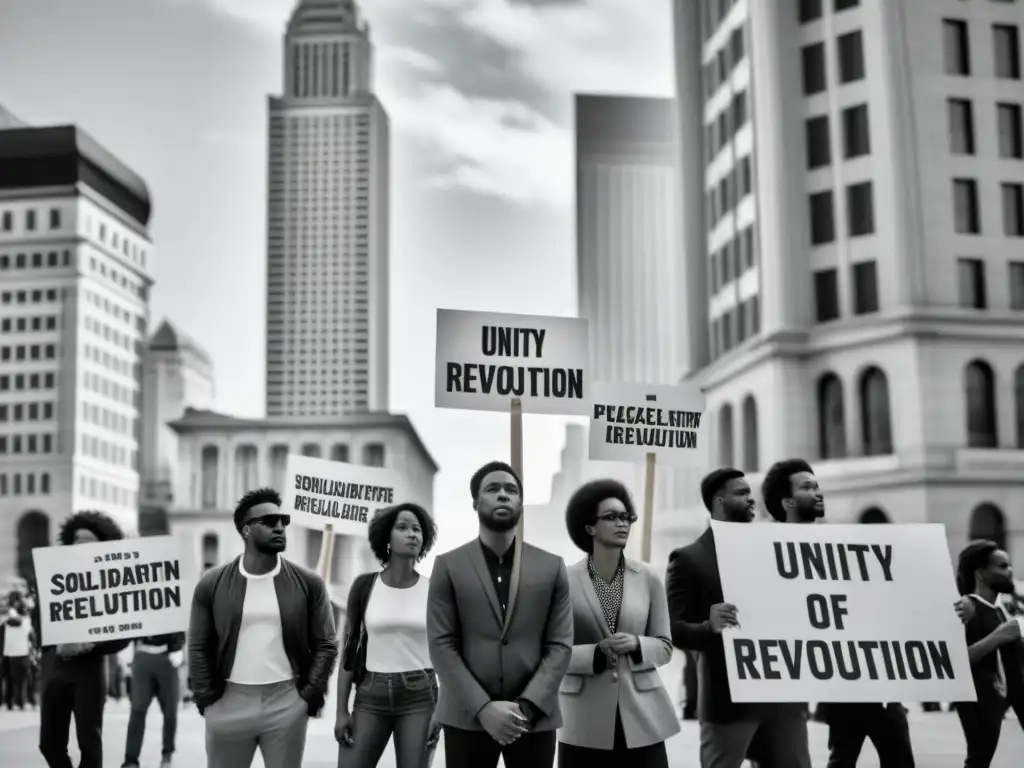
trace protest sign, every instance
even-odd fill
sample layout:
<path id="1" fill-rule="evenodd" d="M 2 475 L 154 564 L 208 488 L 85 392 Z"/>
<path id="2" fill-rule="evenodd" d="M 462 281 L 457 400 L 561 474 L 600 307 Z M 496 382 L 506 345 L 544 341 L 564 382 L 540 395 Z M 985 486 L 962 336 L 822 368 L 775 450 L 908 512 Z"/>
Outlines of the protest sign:
<path id="1" fill-rule="evenodd" d="M 347 463 L 293 454 L 289 454 L 287 458 L 285 486 L 282 499 L 282 510 L 291 514 L 294 522 L 304 527 L 325 531 L 329 526 L 334 533 L 366 537 L 368 524 L 375 510 L 405 501 L 416 501 L 407 498 L 404 478 L 396 470 Z"/>
<path id="2" fill-rule="evenodd" d="M 92 643 L 186 631 L 193 585 L 182 582 L 178 542 L 171 536 L 149 537 L 32 549 L 38 588 L 42 644 Z"/>
<path id="3" fill-rule="evenodd" d="M 957 595 L 944 526 L 935 524 L 887 525 L 809 525 L 766 523 L 739 524 L 711 521 L 725 601 L 736 606 L 740 627 L 725 630 L 723 637 L 731 696 L 735 702 L 803 702 L 976 701 L 963 626 L 953 608 Z"/>
<path id="4" fill-rule="evenodd" d="M 589 351 L 588 325 L 586 320 L 574 318 L 504 314 L 438 309 L 437 321 L 435 388 L 435 406 L 441 408 L 509 412 L 513 398 L 521 401 L 523 412 L 557 415 L 586 415 L 589 411 L 588 397 Z"/>

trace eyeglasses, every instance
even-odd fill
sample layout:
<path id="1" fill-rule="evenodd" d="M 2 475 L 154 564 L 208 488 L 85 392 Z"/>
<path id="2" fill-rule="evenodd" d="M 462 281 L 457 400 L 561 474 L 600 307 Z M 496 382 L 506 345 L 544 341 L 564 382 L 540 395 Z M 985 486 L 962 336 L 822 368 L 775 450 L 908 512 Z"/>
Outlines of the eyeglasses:
<path id="1" fill-rule="evenodd" d="M 276 528 L 279 522 L 284 528 L 290 525 L 290 515 L 286 514 L 272 514 L 253 518 L 248 521 L 248 524 L 256 524 L 264 526 L 268 528 Z"/>
<path id="2" fill-rule="evenodd" d="M 638 518 L 635 514 L 625 511 L 613 513 L 607 515 L 603 515 L 598 517 L 599 520 L 613 522 L 621 522 L 629 524 L 632 524 L 636 522 Z"/>

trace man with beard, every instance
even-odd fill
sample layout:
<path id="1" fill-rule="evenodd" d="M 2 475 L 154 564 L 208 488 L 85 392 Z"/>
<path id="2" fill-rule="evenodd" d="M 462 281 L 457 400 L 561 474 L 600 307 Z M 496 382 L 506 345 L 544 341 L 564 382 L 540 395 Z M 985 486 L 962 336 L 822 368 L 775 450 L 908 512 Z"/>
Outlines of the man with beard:
<path id="1" fill-rule="evenodd" d="M 974 614 L 967 623 L 965 631 L 977 702 L 957 702 L 956 709 L 964 733 L 967 749 L 965 768 L 988 768 L 995 755 L 1008 702 L 1014 707 L 1020 717 L 1024 702 L 1024 680 L 1022 676 L 1021 625 L 1019 619 L 1009 617 L 997 604 L 998 596 L 1013 593 L 1014 585 L 1009 556 L 994 541 L 978 540 L 969 544 L 961 553 L 958 560 L 957 581 L 958 591 L 974 603 Z"/>
<path id="2" fill-rule="evenodd" d="M 245 542 L 242 556 L 207 572 L 194 590 L 188 638 L 188 659 L 196 705 L 206 720 L 206 745 L 209 768 L 249 768 L 259 746 L 266 768 L 293 768 L 302 764 L 308 720 L 321 712 L 338 650 L 332 606 L 322 578 L 282 558 L 290 516 L 281 512 L 281 497 L 272 488 L 249 491 L 237 504 L 233 522 Z"/>
<path id="3" fill-rule="evenodd" d="M 829 727 L 830 758 L 826 768 L 855 768 L 865 740 L 870 739 L 879 757 L 880 768 L 915 768 L 906 709 L 901 702 L 882 703 L 825 703 L 818 707 Z M 795 458 L 776 462 L 765 475 L 761 491 L 765 507 L 774 520 L 781 523 L 814 524 L 825 517 L 825 502 L 819 485 L 811 467 L 804 459 Z M 961 621 L 966 621 L 971 609 L 962 601 L 954 606 Z"/>
<path id="4" fill-rule="evenodd" d="M 805 710 L 801 705 L 736 703 L 731 700 L 722 635 L 723 630 L 738 625 L 736 607 L 724 601 L 713 532 L 710 527 L 693 543 L 670 554 L 666 583 L 673 644 L 681 649 L 695 651 L 698 656 L 698 719 L 700 723 L 700 759 L 702 768 L 740 768 L 748 754 L 767 768 L 811 768 Z M 722 468 L 709 473 L 701 482 L 702 499 L 713 520 L 736 523 L 750 523 L 754 518 L 755 503 L 744 473 L 734 468 Z"/>
<path id="5" fill-rule="evenodd" d="M 479 538 L 437 557 L 430 579 L 427 624 L 430 656 L 440 682 L 440 693 L 434 717 L 444 727 L 447 768 L 495 768 L 501 755 L 507 768 L 551 768 L 556 749 L 555 731 L 562 725 L 557 692 L 570 660 L 573 638 L 573 616 L 566 569 L 562 558 L 522 542 L 519 584 L 512 584 L 516 527 L 523 512 L 522 485 L 513 468 L 502 462 L 491 462 L 480 468 L 470 480 L 471 496 L 480 521 Z"/>

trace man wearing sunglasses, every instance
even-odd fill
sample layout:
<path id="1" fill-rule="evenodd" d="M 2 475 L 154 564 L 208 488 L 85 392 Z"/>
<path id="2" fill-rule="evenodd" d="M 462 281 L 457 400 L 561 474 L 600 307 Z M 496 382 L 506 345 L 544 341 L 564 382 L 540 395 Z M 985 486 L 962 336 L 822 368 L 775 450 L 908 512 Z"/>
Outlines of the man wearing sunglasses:
<path id="1" fill-rule="evenodd" d="M 206 744 L 209 768 L 250 768 L 258 746 L 266 768 L 293 768 L 302 764 L 308 718 L 320 714 L 338 652 L 332 605 L 322 578 L 282 558 L 290 516 L 281 512 L 281 497 L 272 488 L 249 491 L 239 502 L 234 513 L 234 524 L 245 542 L 243 555 L 204 574 L 194 593 L 188 637 L 188 658 L 196 705 L 206 719 Z"/>

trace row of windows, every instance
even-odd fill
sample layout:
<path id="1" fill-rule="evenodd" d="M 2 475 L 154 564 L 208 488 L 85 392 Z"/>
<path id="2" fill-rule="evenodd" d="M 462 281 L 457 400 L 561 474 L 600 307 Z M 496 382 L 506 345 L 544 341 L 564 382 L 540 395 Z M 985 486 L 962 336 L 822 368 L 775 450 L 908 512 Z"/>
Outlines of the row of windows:
<path id="1" fill-rule="evenodd" d="M 969 178 L 958 178 L 953 180 L 954 231 L 958 234 L 978 235 L 982 234 L 983 224 L 979 194 L 979 186 L 977 180 Z M 1000 186 L 1000 194 L 1003 235 L 1010 237 L 1024 237 L 1024 184 L 1017 182 L 1002 182 Z"/>
<path id="2" fill-rule="evenodd" d="M 43 330 L 55 330 L 57 327 L 57 316 L 53 315 L 35 316 L 5 317 L 0 320 L 0 332 L 5 333 L 21 333 L 30 331 L 35 332 Z"/>
<path id="3" fill-rule="evenodd" d="M 109 243 L 107 224 L 100 222 L 98 229 L 98 239 L 105 245 L 110 245 L 113 250 L 119 251 L 126 257 L 131 259 L 145 268 L 146 264 L 146 250 L 126 236 L 122 235 L 116 230 L 110 232 Z M 25 232 L 35 232 L 40 230 L 44 217 L 48 224 L 49 231 L 53 232 L 61 229 L 65 221 L 61 208 L 52 207 L 44 212 L 31 208 L 23 210 L 22 227 Z M 17 221 L 13 211 L 7 210 L 0 213 L 0 233 L 15 233 Z M 70 253 L 66 250 L 63 255 L 64 266 L 70 265 Z M 87 230 L 91 229 L 91 219 L 86 219 Z M 0 259 L 0 269 L 6 268 Z M 56 266 L 52 261 L 52 253 L 50 266 Z"/>
<path id="4" fill-rule="evenodd" d="M 0 454 L 22 455 L 49 454 L 53 453 L 53 438 L 52 434 L 30 434 L 0 435 Z"/>
<path id="5" fill-rule="evenodd" d="M 986 268 L 985 260 L 977 258 L 958 258 L 958 302 L 961 307 L 976 309 L 987 309 L 989 305 Z M 1008 266 L 1009 309 L 1024 312 L 1024 261 L 1010 261 Z"/>
<path id="6" fill-rule="evenodd" d="M 875 222 L 873 210 L 873 182 L 867 181 L 846 185 L 847 236 L 852 237 L 872 235 L 875 231 Z M 809 195 L 810 221 L 810 238 L 812 246 L 823 245 L 835 241 L 837 235 L 834 209 L 835 205 L 833 191 L 825 190 Z"/>
<path id="7" fill-rule="evenodd" d="M 0 362 L 21 361 L 31 360 L 36 361 L 45 359 L 51 360 L 56 358 L 57 349 L 55 344 L 30 344 L 28 345 L 0 345 Z"/>
<path id="8" fill-rule="evenodd" d="M 753 192 L 752 166 L 750 155 L 741 157 L 730 173 L 722 177 L 716 187 L 708 192 L 708 226 L 709 232 L 745 197 Z"/>
<path id="9" fill-rule="evenodd" d="M 37 231 L 40 227 L 40 216 L 39 211 L 30 208 L 23 211 L 23 225 L 24 231 L 31 232 Z M 15 230 L 15 217 L 13 211 L 4 211 L 0 216 L 0 232 L 9 233 Z M 48 212 L 48 223 L 50 231 L 60 229 L 62 225 L 61 209 L 51 208 Z"/>
<path id="10" fill-rule="evenodd" d="M 705 99 L 711 98 L 721 85 L 727 83 L 731 73 L 746 55 L 744 37 L 744 28 L 740 26 L 733 30 L 727 42 L 717 53 L 715 57 L 704 66 L 704 81 Z"/>
<path id="11" fill-rule="evenodd" d="M 755 266 L 756 262 L 755 242 L 753 225 L 748 225 L 738 233 L 722 248 L 710 256 L 710 265 L 709 274 L 710 292 L 712 296 L 732 281 L 738 278 L 744 273 Z"/>
<path id="12" fill-rule="evenodd" d="M 83 434 L 81 438 L 81 450 L 84 455 L 97 460 L 117 466 L 137 470 L 137 451 L 88 434 Z"/>
<path id="13" fill-rule="evenodd" d="M 107 279 L 115 285 L 135 296 L 142 301 L 148 300 L 148 289 L 143 285 L 113 266 L 109 267 L 95 257 L 90 257 L 90 270 Z"/>
<path id="14" fill-rule="evenodd" d="M 877 265 L 874 260 L 854 263 L 851 268 L 851 305 L 854 315 L 864 315 L 877 312 L 879 308 Z M 834 267 L 813 272 L 813 290 L 815 306 L 815 320 L 819 323 L 829 322 L 840 318 L 840 304 L 838 272 Z"/>
<path id="15" fill-rule="evenodd" d="M 42 472 L 38 474 L 30 473 L 14 473 L 10 474 L 0 473 L 0 496 L 41 495 L 47 495 L 51 493 L 51 483 L 49 473 Z"/>
<path id="16" fill-rule="evenodd" d="M 54 402 L 32 402 L 26 403 L 0 404 L 0 423 L 47 420 L 52 419 L 55 411 Z"/>
<path id="17" fill-rule="evenodd" d="M 86 390 L 108 397 L 121 404 L 137 408 L 139 404 L 139 397 L 137 391 L 124 386 L 101 375 L 86 370 L 83 375 L 83 385 Z"/>
<path id="18" fill-rule="evenodd" d="M 955 155 L 977 155 L 977 147 L 973 101 L 965 98 L 950 98 L 947 102 L 948 123 L 950 150 Z M 1007 159 L 1024 159 L 1024 123 L 1021 104 L 998 102 L 996 106 L 996 126 L 997 130 L 996 143 L 999 157 Z"/>
<path id="19" fill-rule="evenodd" d="M 134 380 L 138 378 L 137 365 L 107 351 L 86 343 L 83 346 L 84 358 L 96 363 L 124 377 Z"/>
<path id="20" fill-rule="evenodd" d="M 952 76 L 970 76 L 972 72 L 972 61 L 968 21 L 960 19 L 943 19 L 943 57 L 945 74 Z M 1008 24 L 992 24 L 993 66 L 993 73 L 996 78 L 1021 80 L 1021 66 L 1019 33 L 1016 25 Z"/>
<path id="21" fill-rule="evenodd" d="M 36 252 L 31 254 L 21 253 L 10 255 L 5 253 L 0 255 L 0 271 L 67 267 L 71 265 L 71 250 L 65 250 L 61 253 L 54 251 L 47 253 Z"/>
<path id="22" fill-rule="evenodd" d="M 842 153 L 843 159 L 854 159 L 871 153 L 869 112 L 867 104 L 859 104 L 842 110 L 840 114 Z M 806 145 L 806 167 L 811 170 L 827 166 L 832 163 L 830 124 L 829 115 L 820 115 L 810 118 L 805 122 Z"/>
<path id="23" fill-rule="evenodd" d="M 846 84 L 863 80 L 866 75 L 862 33 L 858 30 L 837 36 L 836 40 L 837 48 L 837 67 L 839 84 Z M 815 42 L 802 48 L 802 82 L 804 95 L 808 96 L 824 92 L 828 88 L 827 61 L 824 42 Z"/>
<path id="24" fill-rule="evenodd" d="M 760 304 L 758 295 L 754 295 L 749 298 L 739 302 L 731 309 L 712 319 L 710 326 L 710 353 L 712 359 L 717 359 L 756 335 L 760 332 Z"/>
<path id="25" fill-rule="evenodd" d="M 0 374 L 0 392 L 45 389 L 53 389 L 56 384 L 56 374 L 51 372 L 38 372 L 34 373 Z"/>
<path id="26" fill-rule="evenodd" d="M 79 492 L 83 497 L 97 501 L 114 504 L 122 507 L 135 508 L 138 503 L 138 492 L 123 488 L 103 480 L 81 475 L 79 479 Z"/>
<path id="27" fill-rule="evenodd" d="M 147 327 L 145 315 L 136 315 L 97 293 L 86 288 L 83 293 L 87 302 L 130 327 L 134 326 L 137 332 L 144 335 Z"/>
<path id="28" fill-rule="evenodd" d="M 134 350 L 134 342 L 131 337 L 108 325 L 90 316 L 86 315 L 84 319 L 84 325 L 86 330 L 124 350 L 130 352 Z"/>
<path id="29" fill-rule="evenodd" d="M 0 292 L 0 304 L 7 305 L 14 303 L 19 304 L 50 302 L 54 302 L 58 300 L 58 292 L 54 289 L 43 290 L 38 289 L 30 291 L 6 291 Z"/>
<path id="30" fill-rule="evenodd" d="M 128 417 L 101 406 L 85 402 L 82 406 L 82 418 L 84 422 L 127 436 L 134 436 L 136 432 L 136 425 L 137 419 Z"/>

